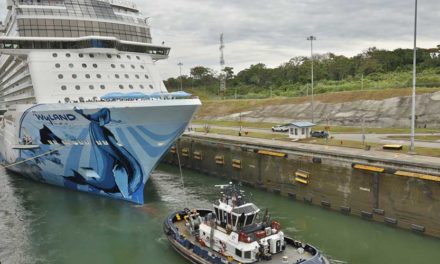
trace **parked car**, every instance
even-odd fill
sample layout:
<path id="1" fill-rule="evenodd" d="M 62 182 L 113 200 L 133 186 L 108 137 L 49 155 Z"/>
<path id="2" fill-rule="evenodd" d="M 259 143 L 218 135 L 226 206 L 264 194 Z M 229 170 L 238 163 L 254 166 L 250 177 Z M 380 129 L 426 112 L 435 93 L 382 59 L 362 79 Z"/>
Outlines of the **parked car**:
<path id="1" fill-rule="evenodd" d="M 285 124 L 281 125 L 277 125 L 272 127 L 272 131 L 275 132 L 288 132 L 289 130 L 289 124 Z"/>
<path id="2" fill-rule="evenodd" d="M 324 131 L 312 131 L 311 133 L 311 137 L 322 138 L 328 138 L 329 136 L 328 132 Z"/>

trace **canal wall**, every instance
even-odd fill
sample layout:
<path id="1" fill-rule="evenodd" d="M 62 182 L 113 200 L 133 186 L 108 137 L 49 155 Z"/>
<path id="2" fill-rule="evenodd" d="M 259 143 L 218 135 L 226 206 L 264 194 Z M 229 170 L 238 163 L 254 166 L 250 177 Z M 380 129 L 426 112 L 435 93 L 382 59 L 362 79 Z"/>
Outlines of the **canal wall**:
<path id="1" fill-rule="evenodd" d="M 225 178 L 225 181 L 233 180 L 285 196 L 295 200 L 337 211 L 343 214 L 357 216 L 369 221 L 376 221 L 394 227 L 398 227 L 440 238 L 440 165 L 435 158 L 431 160 L 424 160 L 411 163 L 403 157 L 389 158 L 386 153 L 379 155 L 375 152 L 355 153 L 337 151 L 330 149 L 303 146 L 297 147 L 290 142 L 270 141 L 258 141 L 237 137 L 219 138 L 212 135 L 184 135 L 164 158 L 163 162 L 178 165 L 178 157 L 183 167 L 213 176 Z"/>

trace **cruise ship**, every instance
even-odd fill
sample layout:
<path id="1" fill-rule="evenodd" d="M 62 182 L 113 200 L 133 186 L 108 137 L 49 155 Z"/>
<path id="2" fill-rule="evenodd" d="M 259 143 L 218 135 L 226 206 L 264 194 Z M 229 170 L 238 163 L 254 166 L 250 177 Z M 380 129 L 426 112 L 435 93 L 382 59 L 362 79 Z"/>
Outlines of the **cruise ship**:
<path id="1" fill-rule="evenodd" d="M 184 92 L 168 92 L 155 66 L 156 61 L 169 57 L 170 47 L 152 44 L 149 21 L 132 2 L 120 0 L 6 0 L 7 14 L 0 27 L 0 162 L 7 169 L 37 181 L 64 187 L 70 189 L 143 204 L 144 200 L 144 188 L 150 174 L 164 154 L 185 130 L 191 119 L 201 104 L 200 100 Z"/>

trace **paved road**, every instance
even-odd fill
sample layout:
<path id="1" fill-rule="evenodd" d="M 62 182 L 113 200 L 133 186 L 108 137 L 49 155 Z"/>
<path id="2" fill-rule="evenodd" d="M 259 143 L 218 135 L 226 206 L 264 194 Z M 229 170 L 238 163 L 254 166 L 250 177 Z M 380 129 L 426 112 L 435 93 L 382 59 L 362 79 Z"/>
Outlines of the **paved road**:
<path id="1" fill-rule="evenodd" d="M 366 134 L 366 142 L 376 143 L 381 144 L 391 144 L 410 145 L 409 140 L 390 139 L 386 137 L 393 136 L 410 136 L 407 134 Z M 362 134 L 352 134 L 354 133 L 346 134 L 332 133 L 331 136 L 336 139 L 339 140 L 362 141 Z M 420 147 L 433 148 L 440 148 L 440 141 L 433 142 L 421 141 L 416 140 L 415 145 Z M 251 128 L 243 127 L 242 131 L 254 132 L 257 133 L 280 134 L 279 132 L 273 132 L 267 129 Z M 215 126 L 211 125 L 210 127 L 213 129 L 222 129 L 226 130 L 239 131 L 241 127 L 237 127 Z M 198 125 L 190 125 L 194 128 L 202 128 L 205 126 L 197 124 Z M 420 134 L 416 134 L 421 136 L 426 135 L 440 135 L 440 134 L 428 134 L 422 133 Z"/>

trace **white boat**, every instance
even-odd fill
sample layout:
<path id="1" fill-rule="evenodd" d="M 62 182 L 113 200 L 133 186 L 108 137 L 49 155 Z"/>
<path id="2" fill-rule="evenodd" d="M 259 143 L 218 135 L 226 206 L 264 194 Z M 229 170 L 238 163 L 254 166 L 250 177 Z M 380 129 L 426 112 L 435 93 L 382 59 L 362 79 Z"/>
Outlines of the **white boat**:
<path id="1" fill-rule="evenodd" d="M 222 196 L 213 206 L 214 210 L 200 209 L 185 209 L 173 213 L 164 221 L 164 231 L 173 248 L 190 262 L 200 264 L 214 264 L 229 263 L 233 264 L 261 262 L 265 263 L 290 264 L 328 264 L 329 262 L 316 247 L 296 240 L 285 235 L 281 228 L 280 223 L 271 220 L 268 212 L 260 219 L 260 210 L 256 205 L 245 200 L 241 191 L 231 184 L 222 186 Z"/>
<path id="2" fill-rule="evenodd" d="M 0 27 L 0 160 L 8 169 L 38 181 L 142 204 L 144 188 L 150 173 L 167 150 L 184 131 L 200 104 L 200 100 L 185 94 L 168 92 L 155 66 L 155 62 L 169 57 L 170 47 L 152 44 L 148 21 L 132 2 L 120 0 L 6 0 L 8 13 Z"/>

